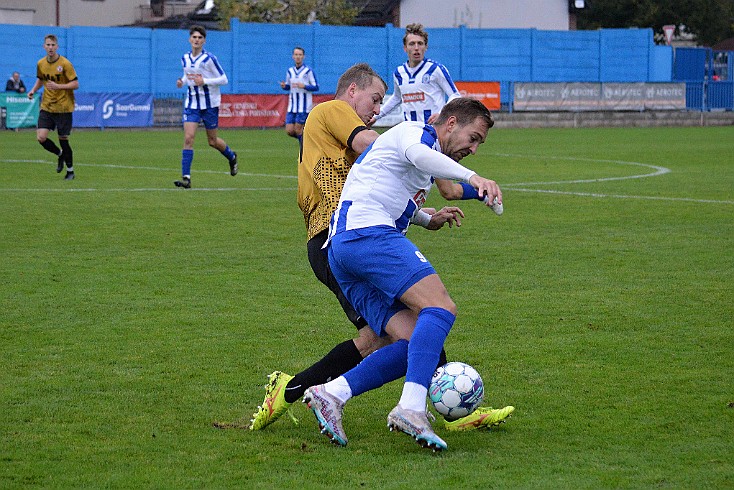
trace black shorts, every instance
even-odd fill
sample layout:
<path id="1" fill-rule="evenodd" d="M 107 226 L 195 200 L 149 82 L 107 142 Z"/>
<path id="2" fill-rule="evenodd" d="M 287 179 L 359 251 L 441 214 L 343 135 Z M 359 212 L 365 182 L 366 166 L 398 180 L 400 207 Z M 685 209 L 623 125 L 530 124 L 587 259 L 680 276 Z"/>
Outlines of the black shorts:
<path id="1" fill-rule="evenodd" d="M 61 137 L 66 137 L 70 136 L 72 128 L 73 116 L 72 118 L 73 113 L 52 113 L 44 110 L 40 110 L 38 121 L 37 128 L 41 129 L 56 130 L 60 138 Z"/>
<path id="2" fill-rule="evenodd" d="M 324 230 L 311 239 L 307 242 L 308 258 L 312 269 L 317 278 L 335 294 L 341 306 L 348 318 L 358 329 L 367 326 L 367 322 L 351 305 L 344 295 L 329 266 L 326 250 L 321 249 L 328 236 L 328 230 Z"/>

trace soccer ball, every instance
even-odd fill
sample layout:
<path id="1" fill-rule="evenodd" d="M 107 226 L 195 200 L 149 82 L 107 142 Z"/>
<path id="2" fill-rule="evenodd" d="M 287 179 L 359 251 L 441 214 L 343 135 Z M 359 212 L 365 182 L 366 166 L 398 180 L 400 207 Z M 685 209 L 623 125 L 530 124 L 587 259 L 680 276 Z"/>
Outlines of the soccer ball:
<path id="1" fill-rule="evenodd" d="M 464 417 L 472 413 L 483 401 L 484 391 L 483 382 L 478 372 L 470 365 L 460 362 L 449 362 L 436 370 L 432 378 L 428 394 L 435 409 L 449 421 Z"/>

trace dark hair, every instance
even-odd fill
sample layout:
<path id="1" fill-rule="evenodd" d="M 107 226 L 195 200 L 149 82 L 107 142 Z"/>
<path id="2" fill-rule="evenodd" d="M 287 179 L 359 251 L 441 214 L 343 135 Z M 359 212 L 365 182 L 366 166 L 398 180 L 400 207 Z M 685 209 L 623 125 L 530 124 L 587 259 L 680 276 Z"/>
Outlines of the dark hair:
<path id="1" fill-rule="evenodd" d="M 417 35 L 423 37 L 425 44 L 428 45 L 428 36 L 427 32 L 423 29 L 423 25 L 419 23 L 413 23 L 406 26 L 406 30 L 405 34 L 403 38 L 403 44 L 406 45 L 408 35 Z"/>
<path id="2" fill-rule="evenodd" d="M 379 79 L 383 85 L 387 90 L 387 85 L 383 79 L 366 63 L 359 63 L 352 66 L 341 75 L 338 81 L 335 97 L 337 97 L 343 94 L 353 82 L 360 89 L 364 89 L 370 86 L 375 78 Z"/>
<path id="3" fill-rule="evenodd" d="M 52 34 L 49 34 L 44 37 L 44 43 L 46 39 L 51 39 L 53 42 L 58 44 L 58 40 L 56 35 Z"/>
<path id="4" fill-rule="evenodd" d="M 478 100 L 466 97 L 454 98 L 443 107 L 434 125 L 440 125 L 445 123 L 450 116 L 455 116 L 458 124 L 464 126 L 472 123 L 476 118 L 481 117 L 487 124 L 488 129 L 494 127 L 494 121 L 488 108 Z"/>
<path id="5" fill-rule="evenodd" d="M 300 46 L 296 46 L 292 49 L 294 50 L 292 51 L 299 50 L 305 55 L 305 49 Z"/>
<path id="6" fill-rule="evenodd" d="M 204 27 L 200 25 L 193 25 L 190 29 L 189 34 L 191 35 L 195 32 L 197 32 L 201 34 L 205 39 L 207 35 L 205 27 Z"/>

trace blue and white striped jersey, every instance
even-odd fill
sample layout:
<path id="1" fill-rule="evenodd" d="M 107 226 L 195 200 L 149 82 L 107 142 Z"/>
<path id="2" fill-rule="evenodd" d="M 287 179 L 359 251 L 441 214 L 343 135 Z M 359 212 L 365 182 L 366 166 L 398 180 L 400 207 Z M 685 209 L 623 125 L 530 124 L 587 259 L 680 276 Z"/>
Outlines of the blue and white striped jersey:
<path id="1" fill-rule="evenodd" d="M 330 238 L 343 231 L 383 225 L 395 228 L 402 233 L 406 232 L 411 218 L 424 204 L 434 181 L 434 174 L 444 178 L 455 178 L 466 181 L 474 173 L 442 153 L 436 131 L 432 126 L 416 122 L 403 122 L 390 129 L 376 139 L 361 155 L 350 170 L 341 193 L 339 205 L 332 217 L 329 234 Z"/>
<path id="2" fill-rule="evenodd" d="M 405 121 L 415 121 L 426 122 L 431 115 L 440 111 L 449 99 L 461 97 L 448 71 L 445 66 L 426 57 L 420 65 L 414 68 L 410 68 L 407 62 L 397 67 L 393 75 L 394 91 L 391 97 L 385 102 L 378 119 L 393 110 L 399 104 L 401 104 Z"/>
<path id="3" fill-rule="evenodd" d="M 182 78 L 184 85 L 187 86 L 187 94 L 184 104 L 184 108 L 198 110 L 219 107 L 221 100 L 220 86 L 228 84 L 228 79 L 223 69 L 214 55 L 206 51 L 202 51 L 195 59 L 191 52 L 185 54 L 182 58 L 182 63 L 184 75 Z M 201 74 L 205 84 L 199 87 L 187 76 L 196 74 Z"/>
<path id="4" fill-rule="evenodd" d="M 287 71 L 284 90 L 290 90 L 287 112 L 292 113 L 310 112 L 313 106 L 312 93 L 319 89 L 315 74 L 311 68 L 304 64 L 298 68 L 294 66 L 290 67 Z M 295 82 L 304 84 L 303 88 L 291 86 Z"/>

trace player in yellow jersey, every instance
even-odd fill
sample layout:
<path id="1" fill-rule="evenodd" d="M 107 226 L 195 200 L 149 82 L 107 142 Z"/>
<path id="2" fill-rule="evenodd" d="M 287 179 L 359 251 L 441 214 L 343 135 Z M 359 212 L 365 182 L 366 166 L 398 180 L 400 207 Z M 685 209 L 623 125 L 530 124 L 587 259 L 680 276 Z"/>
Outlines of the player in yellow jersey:
<path id="1" fill-rule="evenodd" d="M 62 171 L 65 163 L 67 167 L 66 180 L 74 180 L 73 155 L 69 140 L 72 128 L 72 116 L 74 109 L 74 90 L 79 88 L 78 78 L 72 63 L 66 58 L 58 54 L 58 41 L 55 35 L 49 34 L 44 39 L 44 48 L 47 54 L 37 62 L 37 78 L 35 84 L 28 93 L 28 98 L 32 99 L 35 93 L 43 86 L 44 88 L 37 127 L 37 140 L 46 150 L 57 156 L 57 174 Z M 53 130 L 57 131 L 61 148 L 48 138 L 48 133 Z"/>
<path id="2" fill-rule="evenodd" d="M 307 388 L 323 379 L 335 378 L 361 361 L 364 357 L 384 344 L 368 326 L 365 321 L 346 299 L 330 270 L 326 256 L 321 249 L 328 235 L 329 220 L 339 201 L 340 194 L 348 173 L 357 157 L 380 135 L 366 125 L 379 110 L 387 87 L 384 81 L 369 65 L 362 63 L 350 67 L 339 79 L 334 100 L 317 104 L 310 113 L 304 127 L 302 151 L 298 164 L 298 205 L 302 210 L 307 230 L 307 249 L 309 262 L 316 277 L 335 294 L 348 318 L 358 329 L 358 336 L 336 346 L 320 361 L 293 377 L 277 371 L 271 375 L 265 401 L 255 414 L 250 429 L 257 430 L 264 428 L 283 414 L 291 403 L 297 400 Z"/>

